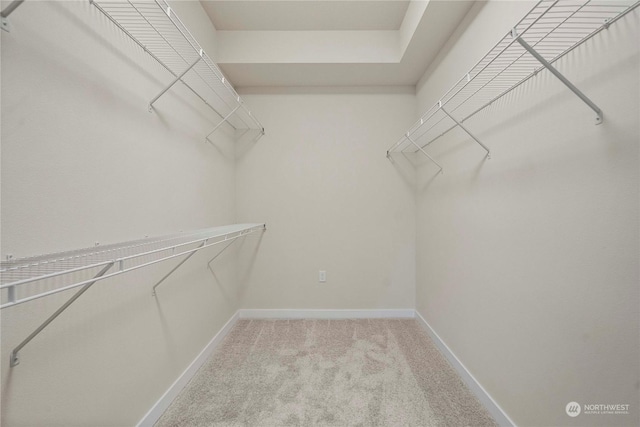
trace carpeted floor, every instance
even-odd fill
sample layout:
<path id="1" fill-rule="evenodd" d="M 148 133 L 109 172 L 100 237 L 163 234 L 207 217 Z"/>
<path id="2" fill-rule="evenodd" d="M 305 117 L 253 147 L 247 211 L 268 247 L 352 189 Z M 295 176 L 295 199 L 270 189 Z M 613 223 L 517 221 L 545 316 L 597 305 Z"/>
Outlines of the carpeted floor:
<path id="1" fill-rule="evenodd" d="M 430 338 L 415 320 L 359 319 L 355 320 L 240 320 L 217 350 L 172 404 L 155 426 L 172 426 L 473 426 L 496 426 L 495 422 L 471 393 L 437 349 Z"/>

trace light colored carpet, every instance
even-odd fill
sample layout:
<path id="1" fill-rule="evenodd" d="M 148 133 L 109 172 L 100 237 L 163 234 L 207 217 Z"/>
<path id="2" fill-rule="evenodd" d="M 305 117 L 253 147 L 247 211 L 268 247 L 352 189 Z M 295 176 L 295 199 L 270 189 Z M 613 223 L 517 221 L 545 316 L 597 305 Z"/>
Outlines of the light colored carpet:
<path id="1" fill-rule="evenodd" d="M 156 426 L 378 426 L 496 426 L 495 422 L 466 387 L 417 322 L 412 319 L 359 319 L 355 320 L 240 320 L 213 355 L 205 364 L 160 419 Z"/>

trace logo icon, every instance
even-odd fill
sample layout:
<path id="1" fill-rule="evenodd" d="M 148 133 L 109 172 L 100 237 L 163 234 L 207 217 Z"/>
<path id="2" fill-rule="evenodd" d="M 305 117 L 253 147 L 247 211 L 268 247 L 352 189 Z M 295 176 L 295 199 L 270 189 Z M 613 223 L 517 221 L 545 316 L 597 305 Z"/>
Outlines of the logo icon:
<path id="1" fill-rule="evenodd" d="M 579 415 L 581 412 L 581 405 L 576 402 L 569 402 L 566 406 L 565 410 L 566 410 L 567 415 L 571 417 L 575 417 Z"/>

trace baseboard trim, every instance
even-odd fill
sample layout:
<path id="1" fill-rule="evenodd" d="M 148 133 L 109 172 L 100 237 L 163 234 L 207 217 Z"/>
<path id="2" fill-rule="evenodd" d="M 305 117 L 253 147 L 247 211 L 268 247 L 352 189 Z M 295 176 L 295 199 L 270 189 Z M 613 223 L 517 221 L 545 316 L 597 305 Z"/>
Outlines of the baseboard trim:
<path id="1" fill-rule="evenodd" d="M 415 309 L 358 309 L 352 310 L 348 309 L 344 310 L 324 309 L 239 309 L 239 317 L 242 319 L 351 319 L 374 318 L 415 318 Z"/>
<path id="2" fill-rule="evenodd" d="M 227 335 L 239 319 L 239 313 L 237 310 L 227 322 L 198 355 L 178 378 L 174 382 L 169 388 L 143 417 L 138 423 L 136 427 L 152 427 L 160 418 L 173 401 L 187 384 L 193 377 L 201 366 L 206 362 L 213 352 Z"/>
<path id="3" fill-rule="evenodd" d="M 479 400 L 500 426 L 505 427 L 515 427 L 516 425 L 475 378 L 462 363 L 424 318 L 416 309 L 415 314 L 416 319 L 423 327 L 431 337 L 438 348 L 452 366 L 458 373 L 462 379 L 472 392 Z"/>

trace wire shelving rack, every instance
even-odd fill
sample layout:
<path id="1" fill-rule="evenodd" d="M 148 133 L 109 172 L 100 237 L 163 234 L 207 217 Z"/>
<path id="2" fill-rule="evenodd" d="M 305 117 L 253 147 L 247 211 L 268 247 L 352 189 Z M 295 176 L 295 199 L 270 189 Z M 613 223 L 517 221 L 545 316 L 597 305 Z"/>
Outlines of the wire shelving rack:
<path id="1" fill-rule="evenodd" d="M 173 76 L 173 80 L 149 102 L 149 111 L 153 110 L 155 102 L 176 83 L 181 82 L 208 106 L 221 119 L 206 137 L 207 138 L 225 123 L 229 124 L 240 136 L 252 130 L 257 131 L 256 140 L 264 134 L 264 127 L 250 111 L 214 61 L 207 55 L 170 6 L 165 0 L 88 0 L 92 4 Z"/>
<path id="2" fill-rule="evenodd" d="M 478 62 L 441 96 L 438 102 L 428 109 L 387 152 L 387 158 L 393 152 L 421 152 L 440 168 L 441 173 L 443 168 L 424 150 L 427 146 L 456 127 L 461 128 L 490 155 L 490 149 L 478 139 L 465 124 L 466 121 L 544 69 L 548 69 L 596 113 L 596 124 L 602 123 L 603 113 L 600 108 L 559 72 L 552 64 L 584 42 L 609 26 L 614 22 L 640 5 L 640 1 L 634 0 L 541 0 Z"/>
<path id="3" fill-rule="evenodd" d="M 174 258 L 185 256 L 178 264 L 153 286 L 153 296 L 160 284 L 193 255 L 198 251 L 216 245 L 224 245 L 218 256 L 237 239 L 259 231 L 267 230 L 264 223 L 230 225 L 114 244 L 24 258 L 10 259 L 0 262 L 0 284 L 1 298 L 0 309 L 4 309 L 58 293 L 77 288 L 81 288 L 11 353 L 11 367 L 18 364 L 17 352 L 32 339 L 96 282 Z"/>

